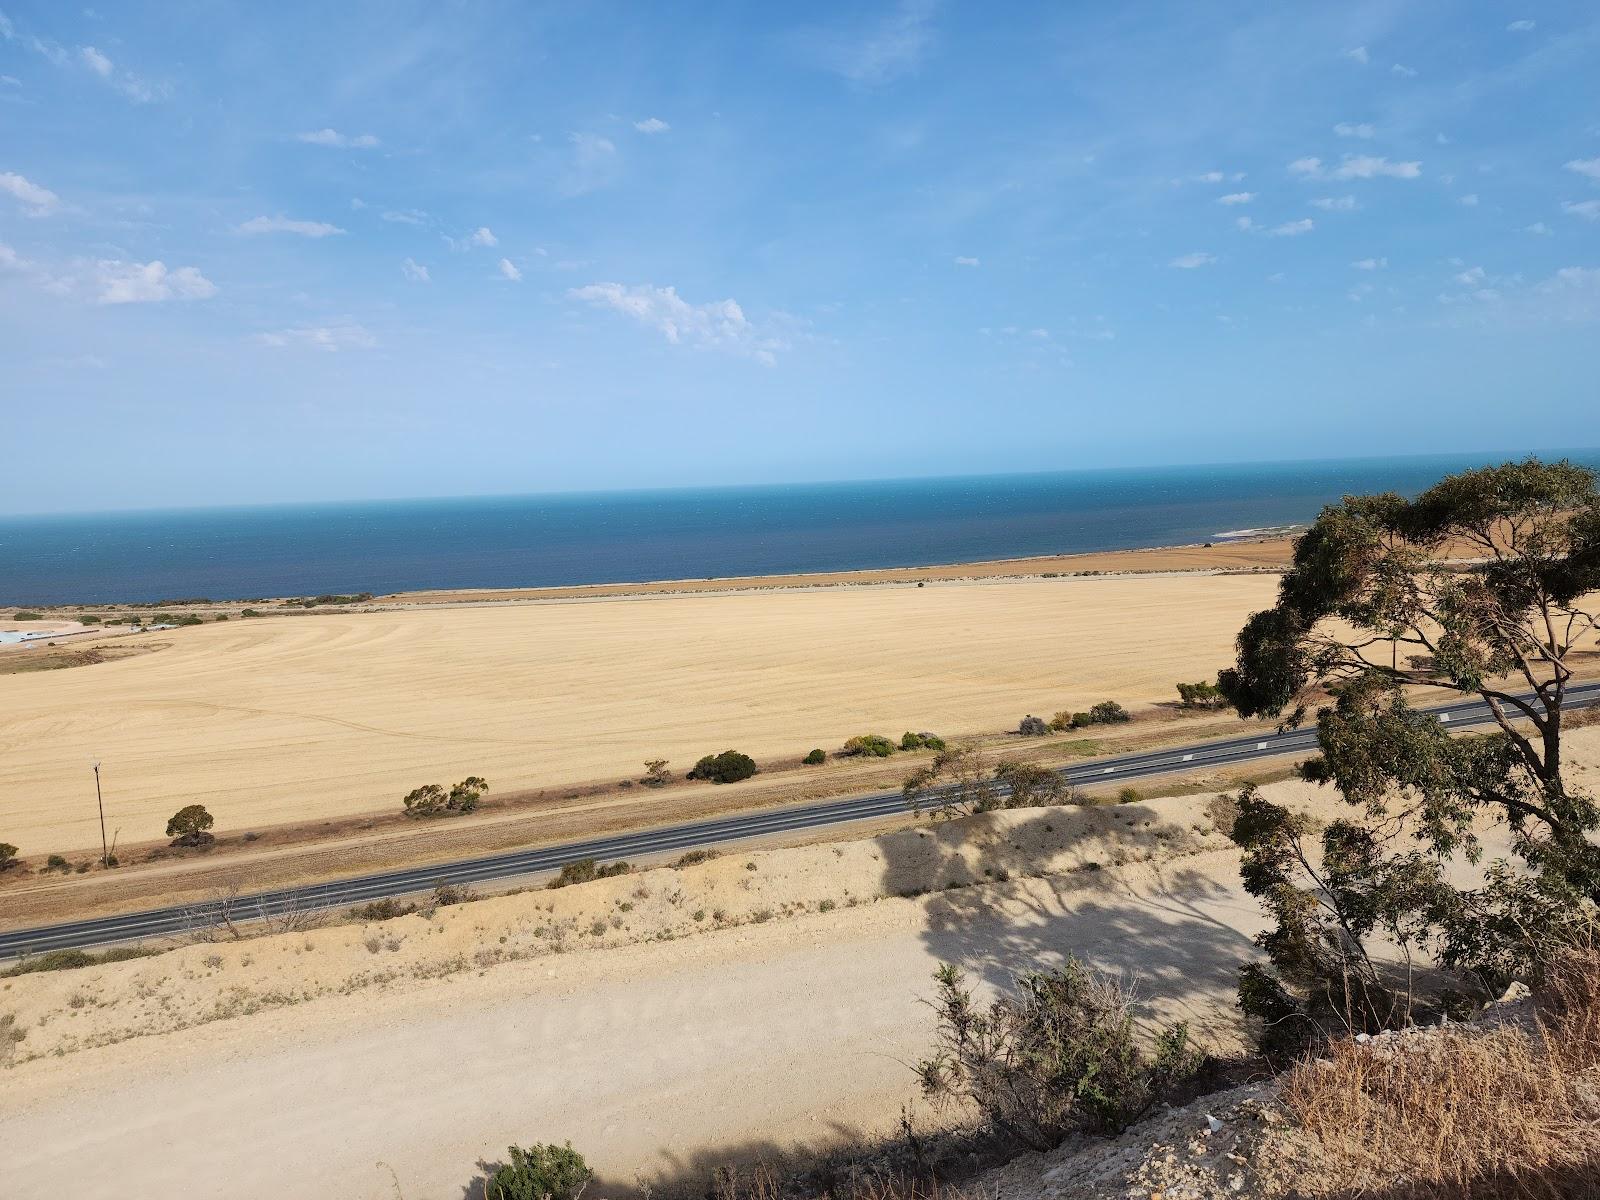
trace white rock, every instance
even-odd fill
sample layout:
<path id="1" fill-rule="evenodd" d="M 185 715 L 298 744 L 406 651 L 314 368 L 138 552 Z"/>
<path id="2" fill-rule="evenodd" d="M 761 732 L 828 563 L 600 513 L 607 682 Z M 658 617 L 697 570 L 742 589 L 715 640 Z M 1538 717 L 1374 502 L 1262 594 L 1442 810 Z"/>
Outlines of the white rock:
<path id="1" fill-rule="evenodd" d="M 1210 1114 L 1206 1114 L 1206 1118 L 1210 1132 L 1215 1133 L 1220 1131 L 1223 1127 L 1223 1122 Z"/>

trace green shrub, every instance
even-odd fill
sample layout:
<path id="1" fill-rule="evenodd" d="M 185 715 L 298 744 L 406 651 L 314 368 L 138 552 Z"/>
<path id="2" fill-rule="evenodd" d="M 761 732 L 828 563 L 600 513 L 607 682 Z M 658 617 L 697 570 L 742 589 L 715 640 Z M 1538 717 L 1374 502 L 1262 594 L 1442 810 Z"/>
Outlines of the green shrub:
<path id="1" fill-rule="evenodd" d="M 824 763 L 826 758 L 825 752 L 822 749 L 818 748 L 810 751 L 802 760 L 805 765 L 816 765 Z"/>
<path id="2" fill-rule="evenodd" d="M 663 787 L 671 781 L 670 773 L 666 770 L 669 760 L 646 760 L 644 764 L 646 768 L 646 775 L 639 780 L 640 784 L 649 787 Z"/>
<path id="3" fill-rule="evenodd" d="M 172 845 L 195 846 L 206 844 L 215 839 L 209 832 L 215 821 L 203 805 L 193 804 L 182 808 L 169 819 L 166 828 L 166 835 L 173 840 Z"/>
<path id="4" fill-rule="evenodd" d="M 709 780 L 719 784 L 736 782 L 749 778 L 758 772 L 756 764 L 750 756 L 734 750 L 725 750 L 719 754 L 703 756 L 688 774 L 689 779 Z"/>
<path id="5" fill-rule="evenodd" d="M 1064 710 L 1056 713 L 1049 723 L 1052 730 L 1063 731 L 1074 727 L 1073 723 L 1075 714 L 1069 711 Z"/>
<path id="6" fill-rule="evenodd" d="M 1023 736 L 1046 736 L 1050 731 L 1050 725 L 1042 719 L 1033 715 L 1026 715 L 1019 724 L 1018 733 Z"/>
<path id="7" fill-rule="evenodd" d="M 895 743 L 879 734 L 864 734 L 847 739 L 840 753 L 844 757 L 887 757 L 896 751 Z"/>
<path id="8" fill-rule="evenodd" d="M 1182 707 L 1188 709 L 1198 708 L 1213 709 L 1224 707 L 1227 702 L 1218 686 L 1211 682 L 1202 681 L 1193 683 L 1180 682 L 1175 686 L 1179 694 Z"/>
<path id="9" fill-rule="evenodd" d="M 912 751 L 920 749 L 931 749 L 937 751 L 945 749 L 946 745 L 945 740 L 930 732 L 912 732 L 908 731 L 903 734 L 900 744 L 901 751 Z"/>
<path id="10" fill-rule="evenodd" d="M 47 870 L 58 870 L 65 871 L 69 869 L 70 865 L 65 857 L 59 854 L 52 854 L 47 857 L 45 868 Z"/>
<path id="11" fill-rule="evenodd" d="M 1049 1151 L 1076 1132 L 1115 1133 L 1121 1131 L 1195 1073 L 1201 1058 L 1189 1047 L 1187 1027 L 1181 1023 L 1160 1031 L 1148 1056 L 1136 1042 L 1130 1000 L 1117 979 L 1094 971 L 1070 955 L 1060 969 L 1021 976 L 1014 993 L 1000 996 L 983 1009 L 976 1004 L 960 969 L 946 964 L 936 972 L 938 1032 L 936 1053 L 917 1067 L 923 1094 L 934 1103 L 971 1104 L 997 1133 L 1011 1135 L 1038 1152 Z"/>
<path id="12" fill-rule="evenodd" d="M 1139 790 L 1131 786 L 1125 786 L 1119 790 L 1117 797 L 1118 803 L 1126 804 L 1131 803 L 1137 803 L 1143 800 L 1143 795 Z"/>
<path id="13" fill-rule="evenodd" d="M 66 970 L 151 956 L 162 951 L 136 945 L 110 948 L 99 955 L 77 949 L 63 949 L 24 959 L 8 970 L 0 973 L 0 979 L 40 972 Z"/>
<path id="14" fill-rule="evenodd" d="M 244 608 L 239 615 L 243 618 L 256 618 L 262 615 L 259 611 L 253 608 Z"/>
<path id="15" fill-rule="evenodd" d="M 484 1200 L 575 1200 L 593 1175 L 581 1155 L 572 1150 L 570 1143 L 563 1146 L 536 1143 L 525 1149 L 513 1145 L 508 1148 L 509 1163 L 499 1166 L 485 1181 Z"/>
<path id="16" fill-rule="evenodd" d="M 15 613 L 12 619 L 18 621 L 36 621 L 44 619 L 41 614 L 33 611 L 23 610 Z"/>
<path id="17" fill-rule="evenodd" d="M 1108 724 L 1123 723 L 1131 720 L 1130 716 L 1120 704 L 1113 700 L 1106 700 L 1092 706 L 1089 714 L 1094 724 Z"/>
<path id="18" fill-rule="evenodd" d="M 600 866 L 594 858 L 584 858 L 563 866 L 557 876 L 546 885 L 550 890 L 631 873 L 632 867 L 624 860 Z"/>
<path id="19" fill-rule="evenodd" d="M 1005 786 L 1008 791 L 1000 806 L 1006 808 L 1024 808 L 1048 806 L 1069 803 L 1073 798 L 1072 788 L 1063 775 L 1047 767 L 1032 763 L 1001 762 L 994 768 L 993 775 L 995 781 Z"/>
<path id="20" fill-rule="evenodd" d="M 683 868 L 709 861 L 719 856 L 720 852 L 714 849 L 695 849 L 687 852 L 680 856 L 672 865 L 676 868 Z"/>
<path id="21" fill-rule="evenodd" d="M 398 899 L 386 898 L 357 906 L 349 910 L 349 916 L 355 920 L 365 922 L 383 922 L 416 912 L 416 904 L 402 904 Z"/>
<path id="22" fill-rule="evenodd" d="M 1075 729 L 1081 729 L 1095 724 L 1092 714 L 1086 711 L 1080 711 L 1072 713 L 1069 727 Z"/>
<path id="23" fill-rule="evenodd" d="M 0 870 L 3 870 L 13 864 L 19 849 L 13 844 L 0 842 Z"/>
<path id="24" fill-rule="evenodd" d="M 95 625 L 101 623 L 101 617 L 94 615 L 84 614 L 77 618 L 80 623 L 86 625 Z"/>

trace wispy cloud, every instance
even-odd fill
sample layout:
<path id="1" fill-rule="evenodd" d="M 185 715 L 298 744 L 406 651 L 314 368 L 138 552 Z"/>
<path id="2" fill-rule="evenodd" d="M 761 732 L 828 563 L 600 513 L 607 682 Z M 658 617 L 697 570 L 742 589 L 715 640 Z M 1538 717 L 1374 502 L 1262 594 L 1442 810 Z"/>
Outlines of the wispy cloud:
<path id="1" fill-rule="evenodd" d="M 329 223 L 314 221 L 293 219 L 281 216 L 259 216 L 244 222 L 238 226 L 238 232 L 249 235 L 284 233 L 311 238 L 321 238 L 333 235 L 344 234 L 344 230 Z"/>
<path id="2" fill-rule="evenodd" d="M 1399 78 L 1414 78 L 1419 74 L 1416 70 L 1404 64 L 1394 63 L 1390 70 L 1392 75 Z"/>
<path id="3" fill-rule="evenodd" d="M 1506 27 L 1507 31 L 1512 32 L 1528 32 L 1533 31 L 1536 27 L 1536 21 L 1529 19 L 1520 19 L 1510 22 Z"/>
<path id="4" fill-rule="evenodd" d="M 419 210 L 391 210 L 381 213 L 381 219 L 387 222 L 405 224 L 413 226 L 422 226 L 428 223 L 428 217 L 426 213 Z"/>
<path id="5" fill-rule="evenodd" d="M 776 353 L 791 348 L 788 338 L 759 328 L 746 317 L 740 305 L 731 298 L 694 305 L 683 299 L 674 288 L 602 282 L 570 290 L 569 296 L 595 306 L 611 309 L 660 332 L 670 343 L 729 352 L 770 366 L 776 363 Z"/>
<path id="6" fill-rule="evenodd" d="M 1310 218 L 1303 218 L 1297 220 L 1289 221 L 1270 228 L 1265 231 L 1267 236 L 1278 237 L 1298 236 L 1311 232 L 1315 228 L 1314 221 Z"/>
<path id="7" fill-rule="evenodd" d="M 1251 203 L 1256 197 L 1256 193 L 1248 192 L 1238 192 L 1225 195 L 1217 199 L 1217 203 L 1229 206 Z"/>
<path id="8" fill-rule="evenodd" d="M 1323 197 L 1315 198 L 1310 201 L 1311 206 L 1326 211 L 1353 211 L 1358 207 L 1354 196 L 1346 195 L 1337 197 Z"/>
<path id="9" fill-rule="evenodd" d="M 358 323 L 332 326 L 300 326 L 257 334 L 255 340 L 261 345 L 277 348 L 311 348 L 331 352 L 346 350 L 372 349 L 378 345 L 376 337 Z"/>
<path id="10" fill-rule="evenodd" d="M 1477 207 L 1480 202 L 1479 196 L 1475 193 L 1469 193 L 1463 195 L 1458 198 L 1458 202 L 1462 205 L 1468 207 Z"/>
<path id="11" fill-rule="evenodd" d="M 138 103 L 148 103 L 167 95 L 170 89 L 165 85 L 154 84 L 126 70 L 119 71 L 109 57 L 96 47 L 86 44 L 78 48 L 77 60 L 94 75 L 107 83 L 128 98 Z"/>
<path id="12" fill-rule="evenodd" d="M 368 149 L 377 147 L 380 143 L 378 138 L 370 133 L 351 136 L 330 128 L 325 128 L 316 131 L 302 132 L 295 135 L 296 140 L 306 144 L 330 148 L 349 149 Z"/>
<path id="13" fill-rule="evenodd" d="M 1387 257 L 1369 257 L 1352 262 L 1351 266 L 1355 269 L 1365 271 L 1374 271 L 1387 268 L 1388 262 Z"/>
<path id="14" fill-rule="evenodd" d="M 633 123 L 635 130 L 647 134 L 657 134 L 669 131 L 671 127 L 669 123 L 656 117 L 650 117 Z"/>
<path id="15" fill-rule="evenodd" d="M 1365 45 L 1360 45 L 1349 49 L 1344 52 L 1344 57 L 1363 65 L 1370 63 L 1370 55 L 1368 49 Z"/>
<path id="16" fill-rule="evenodd" d="M 103 304 L 151 303 L 172 300 L 196 300 L 207 299 L 217 294 L 218 288 L 195 267 L 181 267 L 170 271 L 160 260 L 145 263 L 101 260 L 93 265 L 92 276 L 97 302 Z"/>
<path id="17" fill-rule="evenodd" d="M 1600 221 L 1600 200 L 1588 200 L 1577 202 L 1568 201 L 1562 203 L 1562 210 L 1568 214 L 1592 221 Z"/>
<path id="18" fill-rule="evenodd" d="M 500 258 L 498 265 L 500 276 L 512 282 L 521 282 L 523 278 L 523 272 L 507 258 Z"/>
<path id="19" fill-rule="evenodd" d="M 1405 161 L 1391 162 L 1387 157 L 1368 155 L 1345 155 L 1337 166 L 1327 166 L 1319 157 L 1309 156 L 1295 160 L 1288 165 L 1289 171 L 1304 178 L 1346 180 L 1386 177 L 1401 179 L 1415 179 L 1421 176 L 1421 163 L 1417 161 Z"/>
<path id="20" fill-rule="evenodd" d="M 1375 137 L 1376 131 L 1373 125 L 1366 123 L 1353 124 L 1344 122 L 1333 125 L 1333 131 L 1337 136 L 1346 138 L 1369 139 Z"/>
<path id="21" fill-rule="evenodd" d="M 1574 172 L 1600 182 L 1600 157 L 1589 159 L 1575 159 L 1564 164 L 1566 170 Z"/>
<path id="22" fill-rule="evenodd" d="M 806 31 L 799 35 L 799 42 L 805 52 L 823 68 L 859 84 L 872 86 L 885 84 L 917 70 L 932 45 L 934 38 L 932 19 L 935 7 L 931 0 L 902 0 L 889 14 L 877 20 L 848 27 Z"/>
<path id="23" fill-rule="evenodd" d="M 980 266 L 980 260 L 976 257 L 958 255 L 954 257 L 953 261 L 955 265 L 975 268 Z"/>
<path id="24" fill-rule="evenodd" d="M 1173 268 L 1186 270 L 1199 268 L 1214 264 L 1217 260 L 1216 256 L 1207 252 L 1192 252 L 1172 259 L 1168 265 Z"/>
<path id="25" fill-rule="evenodd" d="M 20 174 L 9 172 L 0 173 L 0 193 L 8 194 L 20 204 L 28 215 L 38 217 L 50 215 L 60 208 L 60 199 L 53 191 L 34 183 Z"/>
<path id="26" fill-rule="evenodd" d="M 403 275 L 408 281 L 424 283 L 430 282 L 430 274 L 427 267 L 418 263 L 413 259 L 407 256 L 401 266 Z"/>
<path id="27" fill-rule="evenodd" d="M 572 149 L 572 157 L 562 183 L 563 190 L 570 195 L 581 195 L 608 186 L 616 180 L 621 170 L 621 160 L 615 145 L 610 139 L 592 133 L 574 132 L 569 139 Z"/>

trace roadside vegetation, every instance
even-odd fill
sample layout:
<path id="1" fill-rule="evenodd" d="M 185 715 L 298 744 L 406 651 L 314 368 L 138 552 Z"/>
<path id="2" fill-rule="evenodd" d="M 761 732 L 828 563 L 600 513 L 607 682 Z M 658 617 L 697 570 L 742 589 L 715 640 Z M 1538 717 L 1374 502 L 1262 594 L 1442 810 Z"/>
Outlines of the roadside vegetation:
<path id="1" fill-rule="evenodd" d="M 482 777 L 470 776 L 451 787 L 448 791 L 438 784 L 425 785 L 410 792 L 402 800 L 404 812 L 409 817 L 424 818 L 469 814 L 477 809 L 482 797 L 490 788 Z"/>
<path id="2" fill-rule="evenodd" d="M 726 750 L 721 753 L 702 757 L 686 776 L 692 780 L 707 780 L 720 784 L 735 783 L 754 776 L 757 772 L 756 763 L 751 757 L 736 750 Z"/>

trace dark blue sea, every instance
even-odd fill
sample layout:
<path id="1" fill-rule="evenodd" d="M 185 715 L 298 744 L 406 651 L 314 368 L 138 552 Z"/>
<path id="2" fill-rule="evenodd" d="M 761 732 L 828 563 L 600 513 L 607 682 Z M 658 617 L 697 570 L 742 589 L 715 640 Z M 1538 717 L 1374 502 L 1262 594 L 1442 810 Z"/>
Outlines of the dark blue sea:
<path id="1" fill-rule="evenodd" d="M 1203 542 L 1243 530 L 1305 522 L 1344 494 L 1392 490 L 1415 494 L 1445 473 L 1510 457 L 1478 455 L 1076 471 L 1059 473 L 818 484 L 124 512 L 88 515 L 0 517 L 0 603 L 43 605 L 198 598 L 235 599 L 337 592 L 558 585 L 859 569 Z M 1574 460 L 1600 466 L 1600 450 L 1564 452 Z"/>

